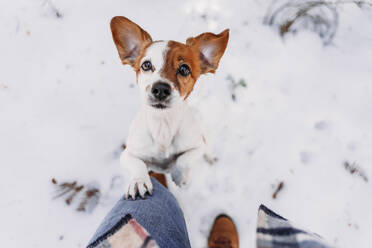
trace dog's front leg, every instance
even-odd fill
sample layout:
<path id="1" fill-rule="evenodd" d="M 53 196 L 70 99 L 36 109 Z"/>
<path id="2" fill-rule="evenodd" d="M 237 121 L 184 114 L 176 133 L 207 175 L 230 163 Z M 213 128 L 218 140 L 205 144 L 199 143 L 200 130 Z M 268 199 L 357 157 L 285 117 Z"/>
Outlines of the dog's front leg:
<path id="1" fill-rule="evenodd" d="M 179 186 L 183 186 L 187 184 L 189 177 L 189 173 L 190 167 L 194 164 L 197 159 L 201 157 L 203 153 L 203 149 L 199 148 L 193 148 L 191 149 L 186 151 L 181 155 L 177 158 L 175 166 L 172 168 L 171 177 L 172 175 L 172 180 Z"/>
<path id="2" fill-rule="evenodd" d="M 126 198 L 132 197 L 134 201 L 138 192 L 143 199 L 147 191 L 150 195 L 152 194 L 153 186 L 148 173 L 146 164 L 140 159 L 131 154 L 128 150 L 122 152 L 120 159 L 120 163 L 123 167 L 125 171 L 129 176 L 130 179 L 127 192 L 126 194 Z"/>

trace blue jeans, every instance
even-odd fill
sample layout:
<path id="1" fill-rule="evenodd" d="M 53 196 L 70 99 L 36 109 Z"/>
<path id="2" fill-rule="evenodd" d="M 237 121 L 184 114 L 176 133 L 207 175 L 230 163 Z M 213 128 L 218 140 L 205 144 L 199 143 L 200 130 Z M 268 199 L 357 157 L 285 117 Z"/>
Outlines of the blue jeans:
<path id="1" fill-rule="evenodd" d="M 137 198 L 135 201 L 130 199 L 126 201 L 125 197 L 122 197 L 104 219 L 89 243 L 90 245 L 92 243 L 111 229 L 125 216 L 129 214 L 141 225 L 146 229 L 155 240 L 160 247 L 169 248 L 177 247 L 178 248 L 190 247 L 190 245 L 186 225 L 183 214 L 174 196 L 163 186 L 155 179 L 151 178 L 154 187 L 152 196 L 146 195 L 146 199 L 141 199 Z"/>

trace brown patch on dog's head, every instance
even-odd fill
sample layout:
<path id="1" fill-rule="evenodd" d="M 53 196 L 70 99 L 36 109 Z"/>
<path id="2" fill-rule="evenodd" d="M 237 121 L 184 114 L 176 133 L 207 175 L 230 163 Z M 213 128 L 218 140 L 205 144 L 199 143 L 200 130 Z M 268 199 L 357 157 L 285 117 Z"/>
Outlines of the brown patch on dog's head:
<path id="1" fill-rule="evenodd" d="M 200 65 L 199 61 L 198 56 L 191 48 L 191 47 L 181 43 L 173 41 L 168 41 L 168 51 L 166 55 L 164 66 L 161 72 L 161 76 L 173 82 L 177 90 L 179 90 L 181 96 L 187 97 L 191 92 L 193 88 L 196 81 L 200 75 Z M 180 73 L 179 70 L 182 65 L 189 67 L 190 73 L 185 76 Z"/>
<path id="2" fill-rule="evenodd" d="M 174 83 L 176 88 L 179 90 L 181 96 L 187 98 L 192 91 L 196 81 L 200 75 L 209 72 L 214 73 L 225 50 L 227 45 L 229 34 L 229 30 L 226 30 L 217 35 L 212 33 L 204 33 L 194 38 L 188 38 L 185 44 L 173 41 L 168 41 L 168 47 L 169 49 L 167 53 L 165 63 L 161 75 Z M 190 71 L 190 74 L 185 76 L 180 73 L 180 69 L 182 65 L 186 65 Z"/>

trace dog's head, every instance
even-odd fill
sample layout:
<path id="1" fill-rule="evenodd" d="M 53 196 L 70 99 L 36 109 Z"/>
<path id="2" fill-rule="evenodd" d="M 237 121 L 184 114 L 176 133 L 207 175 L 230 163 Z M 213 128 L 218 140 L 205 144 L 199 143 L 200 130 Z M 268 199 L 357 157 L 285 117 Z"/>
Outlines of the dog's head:
<path id="1" fill-rule="evenodd" d="M 226 48 L 230 30 L 226 30 L 217 35 L 212 33 L 203 33 L 195 37 L 188 38 L 185 44 L 174 41 L 153 41 L 150 35 L 135 23 L 124 17 L 118 17 L 111 19 L 111 31 L 122 63 L 131 65 L 135 70 L 137 77 L 137 82 L 141 90 L 141 95 L 145 103 L 153 108 L 162 109 L 171 108 L 176 105 L 185 101 L 192 91 L 196 81 L 201 74 L 213 72 L 217 69 L 220 60 Z"/>

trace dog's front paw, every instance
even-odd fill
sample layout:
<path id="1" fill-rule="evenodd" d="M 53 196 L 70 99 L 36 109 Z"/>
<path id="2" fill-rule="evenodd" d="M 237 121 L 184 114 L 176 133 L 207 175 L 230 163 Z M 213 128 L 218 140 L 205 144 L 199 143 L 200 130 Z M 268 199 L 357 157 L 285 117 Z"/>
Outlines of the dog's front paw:
<path id="1" fill-rule="evenodd" d="M 137 194 L 139 194 L 141 198 L 145 198 L 145 194 L 148 193 L 151 195 L 152 195 L 153 186 L 149 176 L 145 177 L 137 178 L 135 178 L 130 181 L 130 182 L 126 196 L 126 199 L 129 199 L 130 196 L 134 201 L 136 198 Z"/>

